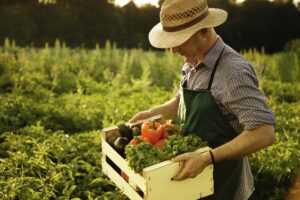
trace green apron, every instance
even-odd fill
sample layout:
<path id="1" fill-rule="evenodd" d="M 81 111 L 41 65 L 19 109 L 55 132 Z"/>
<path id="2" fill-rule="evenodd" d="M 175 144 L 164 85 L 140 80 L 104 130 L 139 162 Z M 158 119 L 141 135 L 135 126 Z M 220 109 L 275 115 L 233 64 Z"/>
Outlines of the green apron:
<path id="1" fill-rule="evenodd" d="M 180 103 L 178 112 L 177 123 L 185 125 L 185 134 L 193 133 L 199 136 L 208 143 L 211 148 L 215 148 L 231 140 L 238 135 L 237 133 L 225 118 L 215 101 L 215 100 L 210 91 L 214 76 L 216 70 L 223 51 L 223 49 L 213 69 L 209 82 L 208 88 L 201 90 L 192 90 L 186 89 L 187 82 L 186 78 L 182 83 Z M 234 159 L 236 160 L 231 160 L 219 162 L 214 165 L 214 194 L 202 199 L 213 200 L 233 200 L 239 182 L 243 159 Z"/>

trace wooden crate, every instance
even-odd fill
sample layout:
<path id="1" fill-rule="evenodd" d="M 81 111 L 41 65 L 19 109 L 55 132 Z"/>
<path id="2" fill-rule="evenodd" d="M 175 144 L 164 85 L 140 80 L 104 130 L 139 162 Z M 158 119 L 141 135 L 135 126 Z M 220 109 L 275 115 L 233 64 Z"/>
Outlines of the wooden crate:
<path id="1" fill-rule="evenodd" d="M 117 153 L 108 142 L 111 137 L 117 137 L 120 135 L 117 125 L 109 128 L 103 129 L 102 140 L 102 170 L 123 192 L 126 195 L 132 200 L 161 200 L 165 199 L 180 200 L 194 200 L 213 194 L 213 166 L 211 165 L 206 168 L 194 178 L 186 179 L 182 181 L 171 181 L 171 177 L 173 177 L 180 167 L 178 162 L 166 161 L 157 164 L 143 169 L 142 174 L 135 173 L 127 164 L 126 160 Z M 199 152 L 209 151 L 209 146 L 195 150 Z M 128 176 L 128 180 L 126 180 L 120 175 L 120 171 L 123 171 Z M 161 119 L 161 116 L 156 116 L 151 119 Z M 143 123 L 141 121 L 137 123 Z"/>

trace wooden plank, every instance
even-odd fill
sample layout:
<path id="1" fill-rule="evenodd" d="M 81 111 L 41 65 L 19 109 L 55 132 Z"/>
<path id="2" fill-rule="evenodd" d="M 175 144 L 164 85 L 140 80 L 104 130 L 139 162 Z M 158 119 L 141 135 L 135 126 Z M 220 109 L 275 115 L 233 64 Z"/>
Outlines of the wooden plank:
<path id="1" fill-rule="evenodd" d="M 104 137 L 106 141 L 112 144 L 113 144 L 113 143 L 117 138 L 118 136 L 119 138 L 120 134 L 118 126 L 114 126 L 110 127 L 102 129 L 103 134 L 102 135 L 103 139 Z"/>
<path id="2" fill-rule="evenodd" d="M 147 200 L 167 199 L 178 200 L 194 200 L 213 194 L 213 180 L 212 176 L 213 172 L 213 167 L 209 166 L 206 168 L 199 174 L 194 178 L 190 178 L 180 181 L 171 181 L 171 177 L 173 177 L 180 167 L 178 162 L 171 164 L 166 167 L 162 167 L 157 170 L 152 171 L 144 175 L 147 181 L 148 190 L 147 195 Z"/>
<path id="3" fill-rule="evenodd" d="M 102 129 L 103 132 L 107 132 L 118 129 L 118 126 L 112 126 L 110 127 L 109 127 Z"/>
<path id="4" fill-rule="evenodd" d="M 146 185 L 146 181 L 141 175 L 136 173 L 131 169 L 129 167 L 126 161 L 105 141 L 106 140 L 102 138 L 102 152 L 104 152 L 106 156 L 107 156 L 124 172 L 125 172 L 132 182 L 138 186 L 144 193 L 145 195 L 147 192 Z"/>
<path id="5" fill-rule="evenodd" d="M 121 189 L 125 195 L 131 199 L 132 200 L 143 200 L 143 198 L 132 188 L 130 186 L 113 168 L 108 164 L 106 163 L 102 163 L 102 169 L 105 174 L 117 185 L 117 187 Z"/>
<path id="6" fill-rule="evenodd" d="M 171 177 L 173 177 L 180 167 L 180 163 L 176 162 L 166 161 L 150 167 L 144 169 L 143 174 L 146 179 L 147 183 L 147 195 L 145 199 L 150 200 L 164 199 L 181 200 L 193 200 L 213 194 L 213 166 L 211 165 L 206 168 L 199 174 L 195 178 L 191 178 L 180 181 L 171 181 Z M 206 151 L 210 149 L 209 147 L 205 147 L 197 150 L 197 152 L 202 152 Z"/>

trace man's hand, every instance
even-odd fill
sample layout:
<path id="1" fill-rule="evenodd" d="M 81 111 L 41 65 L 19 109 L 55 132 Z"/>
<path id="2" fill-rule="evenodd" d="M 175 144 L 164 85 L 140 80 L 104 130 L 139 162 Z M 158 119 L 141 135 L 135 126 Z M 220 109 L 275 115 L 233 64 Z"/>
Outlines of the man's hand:
<path id="1" fill-rule="evenodd" d="M 235 159 L 242 158 L 261 149 L 273 144 L 275 139 L 274 127 L 271 125 L 263 125 L 253 130 L 249 131 L 245 131 L 238 135 L 237 137 L 221 146 L 212 150 L 216 162 L 219 162 L 225 160 Z M 173 180 L 181 180 L 194 177 L 210 164 L 212 163 L 211 158 L 209 152 L 201 153 L 187 153 L 176 157 L 171 161 L 177 162 L 181 162 L 180 169 L 177 174 L 173 178 Z"/>
<path id="2" fill-rule="evenodd" d="M 133 123 L 139 120 L 143 120 L 151 117 L 155 115 L 161 114 L 167 119 L 176 119 L 177 115 L 178 108 L 179 102 L 179 98 L 175 97 L 174 98 L 170 100 L 159 106 L 152 108 L 152 109 L 140 112 L 133 116 L 129 121 L 131 123 Z"/>
<path id="3" fill-rule="evenodd" d="M 129 121 L 131 123 L 133 123 L 139 120 L 143 120 L 151 117 L 155 114 L 152 114 L 148 109 L 147 111 L 143 111 L 138 113 L 132 117 Z"/>
<path id="4" fill-rule="evenodd" d="M 176 180 L 178 181 L 183 180 L 187 178 L 193 178 L 195 177 L 201 172 L 209 165 L 212 163 L 211 158 L 209 154 L 209 152 L 199 153 L 194 152 L 190 153 L 186 153 L 178 156 L 172 159 L 173 162 L 180 162 L 180 168 L 176 175 L 174 176 L 173 176 L 172 180 Z"/>

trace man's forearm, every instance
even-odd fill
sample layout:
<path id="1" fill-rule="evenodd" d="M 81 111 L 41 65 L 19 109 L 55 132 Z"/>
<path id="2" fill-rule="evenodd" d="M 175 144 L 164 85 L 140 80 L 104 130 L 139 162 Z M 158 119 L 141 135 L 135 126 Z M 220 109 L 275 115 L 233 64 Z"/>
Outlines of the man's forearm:
<path id="1" fill-rule="evenodd" d="M 227 160 L 241 158 L 257 151 L 265 147 L 269 146 L 273 144 L 275 140 L 275 136 L 274 129 L 272 125 L 263 125 L 259 127 L 252 131 L 245 131 L 241 133 L 241 134 L 231 141 L 219 147 L 212 150 L 212 152 L 214 156 L 216 162 L 224 160 Z"/>
<path id="2" fill-rule="evenodd" d="M 149 110 L 150 113 L 154 115 L 161 114 L 167 119 L 176 119 L 177 115 L 178 108 L 179 104 L 179 99 L 178 97 L 174 97 L 174 98 L 159 106 L 153 108 Z"/>

